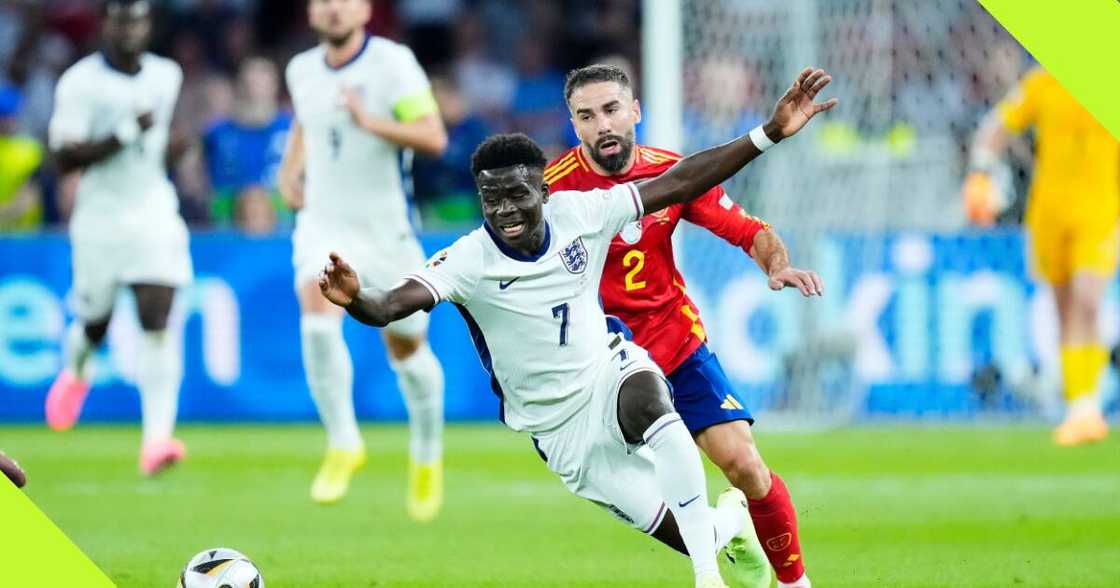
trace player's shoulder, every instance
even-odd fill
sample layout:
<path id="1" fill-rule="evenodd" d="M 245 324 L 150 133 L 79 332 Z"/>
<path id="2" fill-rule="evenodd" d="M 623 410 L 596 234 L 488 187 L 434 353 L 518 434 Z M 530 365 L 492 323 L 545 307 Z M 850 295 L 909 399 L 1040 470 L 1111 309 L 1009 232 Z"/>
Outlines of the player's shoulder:
<path id="1" fill-rule="evenodd" d="M 458 255 L 462 255 L 468 258 L 472 258 L 477 260 L 481 258 L 485 251 L 486 245 L 491 239 L 484 228 L 481 226 L 468 233 L 459 237 L 449 246 L 443 250 L 455 252 Z"/>
<path id="2" fill-rule="evenodd" d="M 411 49 L 406 45 L 384 37 L 378 36 L 370 36 L 367 40 L 366 51 L 373 57 L 388 57 L 396 59 L 406 58 L 415 59 L 414 55 Z"/>
<path id="3" fill-rule="evenodd" d="M 93 53 L 78 60 L 63 72 L 59 79 L 58 84 L 65 86 L 70 86 L 81 83 L 103 72 L 105 67 L 104 57 L 99 53 Z"/>
<path id="4" fill-rule="evenodd" d="M 486 252 L 486 243 L 489 239 L 484 228 L 480 227 L 470 232 L 461 236 L 449 245 L 439 250 L 429 258 L 424 268 L 430 270 L 449 262 L 461 270 L 479 266 L 483 263 Z"/>
<path id="5" fill-rule="evenodd" d="M 182 68 L 175 60 L 152 53 L 143 53 L 140 59 L 141 66 L 144 70 L 153 71 L 161 78 L 165 80 L 171 80 L 177 83 L 181 83 L 183 76 Z"/>
<path id="6" fill-rule="evenodd" d="M 563 191 L 570 190 L 576 187 L 575 180 L 579 179 L 584 172 L 588 171 L 579 152 L 580 147 L 577 145 L 558 156 L 545 167 L 543 180 L 557 191 Z"/>
<path id="7" fill-rule="evenodd" d="M 293 79 L 298 79 L 298 76 L 325 67 L 325 51 L 321 45 L 316 45 L 293 56 L 289 61 L 285 69 L 286 75 L 290 83 Z"/>
<path id="8" fill-rule="evenodd" d="M 672 151 L 646 145 L 637 145 L 639 166 L 645 167 L 666 168 L 670 167 L 682 158 L 681 155 Z"/>

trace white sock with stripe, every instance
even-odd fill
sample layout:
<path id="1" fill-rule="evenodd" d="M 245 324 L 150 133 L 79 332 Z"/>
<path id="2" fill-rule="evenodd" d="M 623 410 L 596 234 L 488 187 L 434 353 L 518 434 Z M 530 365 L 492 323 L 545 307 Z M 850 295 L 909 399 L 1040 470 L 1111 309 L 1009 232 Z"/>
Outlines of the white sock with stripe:
<path id="1" fill-rule="evenodd" d="M 706 481 L 700 455 L 691 435 L 678 414 L 674 412 L 660 417 L 643 434 L 643 440 L 652 451 L 657 485 L 676 521 L 682 539 L 690 555 L 696 575 L 718 573 L 716 558 L 715 510 L 708 505 Z"/>

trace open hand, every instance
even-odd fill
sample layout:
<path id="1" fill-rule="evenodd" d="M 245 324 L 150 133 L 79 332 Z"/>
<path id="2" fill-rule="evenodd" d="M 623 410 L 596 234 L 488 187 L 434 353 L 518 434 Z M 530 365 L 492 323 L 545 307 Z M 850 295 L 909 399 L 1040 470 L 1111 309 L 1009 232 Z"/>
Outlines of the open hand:
<path id="1" fill-rule="evenodd" d="M 823 283 L 821 279 L 815 272 L 802 270 L 791 267 L 787 267 L 774 273 L 769 276 L 768 284 L 771 289 L 777 291 L 787 287 L 797 288 L 804 296 L 809 297 L 814 295 L 823 296 Z"/>
<path id="2" fill-rule="evenodd" d="M 838 98 L 832 98 L 822 103 L 813 102 L 818 93 L 833 80 L 823 69 L 815 69 L 807 67 L 801 71 L 797 79 L 778 101 L 770 121 L 770 127 L 776 129 L 782 139 L 792 136 L 802 128 L 818 113 L 829 110 L 838 104 Z"/>
<path id="3" fill-rule="evenodd" d="M 335 252 L 331 252 L 329 256 L 330 260 L 319 275 L 318 283 L 323 296 L 336 305 L 343 307 L 349 306 L 358 295 L 360 287 L 359 279 L 354 269 Z"/>

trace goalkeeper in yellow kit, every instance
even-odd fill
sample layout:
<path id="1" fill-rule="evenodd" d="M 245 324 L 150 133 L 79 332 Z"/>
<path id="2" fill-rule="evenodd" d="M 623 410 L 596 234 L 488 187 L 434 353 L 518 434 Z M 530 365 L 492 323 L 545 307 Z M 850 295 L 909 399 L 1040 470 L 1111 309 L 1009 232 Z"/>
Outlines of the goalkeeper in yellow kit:
<path id="1" fill-rule="evenodd" d="M 998 212 L 999 195 L 991 178 L 1011 134 L 1035 128 L 1035 162 L 1024 222 L 1029 239 L 1033 270 L 1053 288 L 1060 324 L 1061 364 L 1067 411 L 1065 420 L 1053 433 L 1058 445 L 1069 446 L 1103 440 L 1109 431 L 1101 410 L 1098 383 L 1109 358 L 1097 329 L 1100 302 L 1111 278 L 1115 275 L 1120 247 L 1117 230 L 1120 219 L 1120 144 L 1048 73 L 1038 67 L 1026 75 L 1011 94 L 1000 102 L 982 123 L 972 146 L 970 173 L 964 184 L 965 207 L 972 222 L 989 226 Z"/>

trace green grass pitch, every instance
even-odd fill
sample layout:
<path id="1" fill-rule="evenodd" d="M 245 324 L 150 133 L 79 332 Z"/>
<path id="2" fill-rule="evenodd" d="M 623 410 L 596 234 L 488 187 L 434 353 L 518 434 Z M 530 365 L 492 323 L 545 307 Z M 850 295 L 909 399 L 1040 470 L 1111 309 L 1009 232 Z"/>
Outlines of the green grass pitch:
<path id="1" fill-rule="evenodd" d="M 223 545 L 244 551 L 259 565 L 270 587 L 465 586 L 690 586 L 691 576 L 687 560 L 621 524 L 594 506 L 572 497 L 537 458 L 527 438 L 493 425 L 450 426 L 446 436 L 447 501 L 441 517 L 427 526 L 410 523 L 404 512 L 407 431 L 401 426 L 363 426 L 372 459 L 342 503 L 327 508 L 312 504 L 307 491 L 323 447 L 321 430 L 313 426 L 183 426 L 180 431 L 191 455 L 182 466 L 155 480 L 140 480 L 135 465 L 138 430 L 132 427 L 83 426 L 65 435 L 23 426 L 0 426 L 0 446 L 21 461 L 29 473 L 28 495 L 122 587 L 172 587 L 186 559 L 204 548 Z M 824 587 L 1011 586 L 1120 586 L 1120 440 L 1072 450 L 1053 447 L 1044 429 L 1017 427 L 980 428 L 866 427 L 818 433 L 756 433 L 769 464 L 784 476 L 798 505 L 805 556 L 815 585 Z M 715 470 L 710 470 L 709 487 L 712 497 L 726 485 Z"/>

